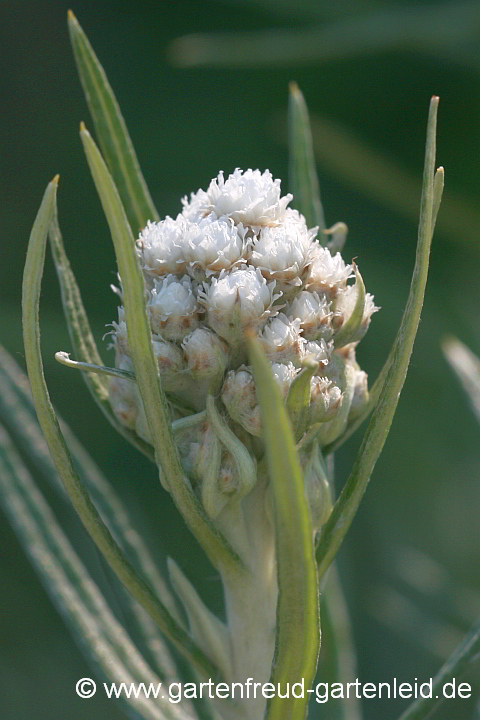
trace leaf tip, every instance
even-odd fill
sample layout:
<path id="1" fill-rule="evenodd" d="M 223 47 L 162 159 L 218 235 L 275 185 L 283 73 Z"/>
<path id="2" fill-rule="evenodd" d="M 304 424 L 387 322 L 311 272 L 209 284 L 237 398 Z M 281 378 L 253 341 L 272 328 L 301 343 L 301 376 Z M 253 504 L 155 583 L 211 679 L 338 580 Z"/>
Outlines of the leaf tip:
<path id="1" fill-rule="evenodd" d="M 83 120 L 80 123 L 80 135 L 85 134 L 89 135 L 89 133 Z"/>
<path id="2" fill-rule="evenodd" d="M 297 82 L 292 80 L 289 84 L 289 90 L 292 95 L 298 95 L 300 92 L 299 86 L 298 86 Z"/>
<path id="3" fill-rule="evenodd" d="M 60 175 L 58 174 L 56 174 L 53 179 L 52 182 L 53 186 L 54 184 L 56 188 L 57 187 L 59 183 Z"/>

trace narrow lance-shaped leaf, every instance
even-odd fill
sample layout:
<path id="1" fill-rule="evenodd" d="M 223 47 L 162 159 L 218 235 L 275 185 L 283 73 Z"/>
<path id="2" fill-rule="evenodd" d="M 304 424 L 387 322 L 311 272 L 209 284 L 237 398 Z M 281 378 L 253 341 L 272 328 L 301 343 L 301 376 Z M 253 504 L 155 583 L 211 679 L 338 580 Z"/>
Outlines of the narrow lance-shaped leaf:
<path id="1" fill-rule="evenodd" d="M 283 401 L 267 360 L 257 340 L 252 335 L 249 339 L 249 354 L 254 373 L 258 397 L 261 410 L 272 495 L 277 554 L 277 571 L 279 591 L 277 610 L 277 633 L 275 657 L 272 669 L 271 682 L 284 688 L 295 679 L 304 679 L 306 688 L 310 688 L 315 675 L 320 641 L 317 582 L 313 545 L 313 532 L 305 493 L 303 476 L 295 448 L 295 441 Z M 304 720 L 309 695 L 305 693 L 305 698 L 274 698 L 270 701 L 267 712 L 267 720 Z"/>
<path id="2" fill-rule="evenodd" d="M 428 263 L 433 230 L 433 212 L 439 201 L 437 193 L 441 193 L 442 183 L 434 183 L 436 126 L 438 98 L 431 99 L 428 123 L 424 175 L 416 259 L 408 301 L 391 354 L 391 361 L 374 414 L 368 427 L 350 475 L 324 528 L 317 552 L 320 578 L 324 574 L 337 552 L 356 513 L 388 434 L 404 382 L 420 318 L 428 272 Z M 443 176 L 443 168 L 436 172 Z"/>
<path id="3" fill-rule="evenodd" d="M 150 669 L 120 624 L 109 609 L 104 599 L 57 523 L 52 513 L 4 431 L 0 428 L 0 500 L 16 531 L 19 539 L 32 561 L 48 593 L 70 628 L 89 661 L 104 678 L 113 682 L 153 682 L 156 686 L 159 679 Z M 174 713 L 165 699 L 160 707 L 146 697 L 132 698 L 120 698 L 124 704 L 132 708 L 146 720 L 183 719 L 182 714 Z"/>
<path id="4" fill-rule="evenodd" d="M 91 330 L 87 314 L 82 299 L 81 294 L 65 250 L 58 220 L 57 204 L 55 199 L 55 207 L 52 221 L 49 231 L 50 244 L 60 286 L 63 309 L 75 355 L 78 361 L 99 366 L 104 366 Z M 115 429 L 139 450 L 154 462 L 154 457 L 152 448 L 132 431 L 120 423 L 113 412 L 108 395 L 108 385 L 105 377 L 100 376 L 94 372 L 86 372 L 83 377 L 94 400 Z"/>
<path id="5" fill-rule="evenodd" d="M 325 218 L 320 196 L 320 190 L 315 162 L 308 110 L 302 93 L 295 82 L 291 82 L 290 86 L 289 103 L 289 174 L 290 188 L 293 195 L 293 204 L 305 217 L 309 228 L 319 226 L 321 243 L 325 245 L 327 239 L 323 234 L 325 227 Z"/>
<path id="6" fill-rule="evenodd" d="M 71 456 L 66 444 L 50 399 L 44 376 L 40 345 L 40 333 L 38 319 L 39 303 L 48 229 L 53 216 L 55 195 L 58 177 L 48 185 L 31 233 L 25 266 L 22 295 L 23 329 L 26 364 L 33 398 L 40 424 L 58 473 L 77 513 L 94 541 L 113 570 L 132 595 L 152 617 L 168 638 L 172 641 L 187 660 L 209 676 L 215 676 L 217 670 L 176 621 L 125 557 L 98 513 L 74 468 Z"/>
<path id="7" fill-rule="evenodd" d="M 123 117 L 114 94 L 103 69 L 88 40 L 72 11 L 68 12 L 68 25 L 76 64 L 101 147 L 122 199 L 131 227 L 136 233 L 146 225 L 148 220 L 159 220 L 158 215 L 148 190 L 131 140 Z"/>
<path id="8" fill-rule="evenodd" d="M 153 352 L 151 332 L 145 306 L 143 278 L 136 253 L 133 237 L 118 192 L 99 151 L 87 130 L 82 123 L 81 136 L 89 165 L 111 232 L 124 292 L 125 317 L 137 382 L 143 401 L 146 415 L 154 445 L 157 462 L 161 467 L 173 498 L 188 525 L 215 565 L 221 564 L 234 570 L 243 569 L 242 561 L 207 517 L 184 474 L 172 437 L 170 424 L 167 417 L 166 400 L 161 384 L 157 363 Z"/>
<path id="9" fill-rule="evenodd" d="M 350 424 L 345 432 L 337 440 L 323 448 L 323 454 L 328 455 L 334 452 L 345 443 L 366 419 L 375 407 L 382 392 L 391 366 L 394 359 L 395 344 L 394 344 L 382 369 L 375 381 L 369 393 L 369 399 L 364 409 L 358 417 Z M 443 168 L 439 168 L 435 174 L 433 190 L 434 202 L 433 210 L 432 235 L 435 228 L 435 223 L 442 196 L 444 184 L 444 175 Z"/>
<path id="10" fill-rule="evenodd" d="M 480 658 L 480 619 L 465 636 L 463 640 L 433 679 L 432 684 L 433 692 L 426 698 L 418 698 L 401 716 L 398 720 L 426 720 L 431 714 L 444 700 L 443 689 L 445 684 L 455 678 L 458 683 L 458 679 L 471 663 Z"/>

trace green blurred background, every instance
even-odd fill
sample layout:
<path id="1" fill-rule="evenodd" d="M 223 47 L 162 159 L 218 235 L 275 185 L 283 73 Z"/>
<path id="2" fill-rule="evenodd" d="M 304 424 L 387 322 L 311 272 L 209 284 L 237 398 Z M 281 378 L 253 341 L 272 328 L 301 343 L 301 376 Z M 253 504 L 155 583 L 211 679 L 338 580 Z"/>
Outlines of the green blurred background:
<path id="1" fill-rule="evenodd" d="M 403 311 L 413 264 L 427 109 L 431 94 L 441 95 L 437 161 L 446 167 L 446 195 L 434 244 L 426 302 L 410 370 L 390 436 L 357 519 L 340 554 L 340 567 L 354 626 L 359 676 L 365 682 L 428 679 L 480 610 L 480 466 L 478 425 L 440 350 L 441 336 L 452 332 L 479 353 L 480 169 L 480 15 L 476 4 L 419 2 L 292 0 L 187 0 L 131 3 L 77 0 L 72 7 L 104 66 L 122 108 L 150 190 L 161 215 L 178 213 L 180 196 L 205 185 L 221 169 L 267 167 L 287 184 L 286 117 L 288 81 L 297 80 L 312 113 L 323 200 L 329 225 L 342 219 L 351 228 L 344 256 L 357 257 L 368 289 L 382 308 L 360 348 L 360 362 L 374 379 L 388 352 Z M 21 276 L 29 233 L 47 181 L 60 172 L 59 213 L 65 240 L 99 343 L 117 305 L 108 285 L 115 280 L 115 263 L 109 235 L 77 135 L 80 119 L 92 126 L 76 73 L 66 26 L 67 3 L 57 0 L 9 0 L 0 4 L 1 97 L 0 154 L 2 242 L 0 317 L 0 340 L 23 366 L 20 312 Z M 0 529 L 0 716 L 6 720 L 115 719 L 124 715 L 100 693 L 93 700 L 79 700 L 74 690 L 76 680 L 91 673 L 45 593 L 2 514 Z M 153 544 L 177 559 L 212 606 L 221 611 L 220 583 L 192 540 L 167 495 L 159 487 L 155 469 L 121 439 L 98 413 L 78 374 L 54 363 L 54 351 L 70 349 L 51 260 L 46 267 L 41 313 L 46 374 L 54 403 L 128 502 Z M 97 580 L 104 584 L 103 569 L 81 528 L 62 505 L 54 505 L 85 552 Z M 255 37 L 209 45 L 207 40 L 170 44 L 182 34 L 255 31 Z M 406 701 L 367 700 L 365 718 L 396 718 Z M 359 443 L 358 433 L 337 455 L 337 487 L 345 481 Z M 473 718 L 473 701 L 447 702 L 437 717 Z M 209 67 L 179 67 L 190 63 L 212 46 Z M 272 36 L 272 27 L 295 36 Z M 470 678 L 478 686 L 478 663 Z M 282 60 L 282 47 L 291 55 Z"/>

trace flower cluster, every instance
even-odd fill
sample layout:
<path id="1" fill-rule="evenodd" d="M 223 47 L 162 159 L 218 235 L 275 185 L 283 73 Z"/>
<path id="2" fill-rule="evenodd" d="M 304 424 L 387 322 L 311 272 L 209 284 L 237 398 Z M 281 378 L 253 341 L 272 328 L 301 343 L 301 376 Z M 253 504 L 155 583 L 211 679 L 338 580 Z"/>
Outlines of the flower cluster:
<path id="1" fill-rule="evenodd" d="M 308 429 L 315 429 L 313 437 L 320 447 L 337 439 L 368 400 L 367 377 L 355 361 L 355 347 L 368 328 L 372 314 L 377 310 L 370 295 L 364 293 L 363 284 L 355 265 L 346 264 L 339 252 L 333 254 L 317 240 L 317 228 L 308 229 L 304 217 L 288 207 L 292 195 L 281 196 L 280 183 L 267 171 L 237 169 L 226 180 L 221 172 L 208 188 L 183 199 L 183 211 L 176 217 L 146 224 L 136 244 L 144 276 L 155 354 L 170 407 L 174 433 L 188 477 L 201 485 L 206 465 L 205 452 L 212 444 L 212 428 L 206 412 L 207 395 L 216 396 L 220 419 L 254 456 L 262 453 L 262 422 L 245 342 L 245 330 L 254 329 L 271 364 L 273 374 L 285 399 L 303 367 L 316 365 L 311 385 Z M 116 377 L 110 383 L 110 400 L 119 420 L 149 443 L 151 439 L 136 384 Z M 217 475 L 227 496 L 239 491 L 242 481 L 230 449 L 222 446 Z M 117 368 L 132 369 L 123 308 L 119 308 L 119 319 L 114 328 Z"/>

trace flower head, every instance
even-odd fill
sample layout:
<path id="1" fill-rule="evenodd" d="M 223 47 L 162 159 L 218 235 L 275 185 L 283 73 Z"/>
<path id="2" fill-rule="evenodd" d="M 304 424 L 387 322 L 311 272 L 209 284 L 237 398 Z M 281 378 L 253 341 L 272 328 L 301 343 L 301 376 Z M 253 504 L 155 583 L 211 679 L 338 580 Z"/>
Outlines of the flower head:
<path id="1" fill-rule="evenodd" d="M 262 425 L 254 379 L 248 361 L 245 330 L 255 332 L 270 362 L 273 373 L 285 401 L 295 378 L 307 363 L 318 364 L 310 386 L 309 409 L 305 416 L 320 427 L 316 437 L 320 447 L 333 441 L 365 404 L 368 394 L 367 377 L 356 364 L 354 347 L 368 328 L 375 307 L 372 296 L 366 294 L 364 315 L 358 330 L 343 347 L 336 347 L 335 337 L 353 311 L 356 295 L 355 285 L 347 285 L 354 268 L 316 240 L 317 228 L 308 229 L 304 216 L 287 206 L 292 196 L 281 196 L 280 182 L 267 171 L 237 169 L 226 178 L 221 172 L 207 187 L 183 199 L 183 212 L 175 217 L 147 223 L 136 244 L 143 271 L 154 353 L 172 414 L 174 406 L 184 413 L 193 413 L 195 429 L 176 436 L 186 475 L 200 486 L 211 471 L 207 457 L 212 451 L 220 464 L 216 471 L 222 487 L 236 487 L 239 482 L 235 455 L 216 438 L 212 425 L 204 422 L 208 396 L 220 397 L 226 421 L 241 443 L 262 437 Z M 120 421 L 149 442 L 149 432 L 143 406 L 134 383 L 116 378 L 110 384 L 111 405 Z M 117 367 L 132 367 L 127 324 L 120 306 L 118 322 L 112 323 Z M 254 448 L 261 448 L 261 441 L 255 440 Z M 345 234 L 345 226 L 337 224 L 338 228 Z M 212 513 L 215 508 L 209 505 L 206 512 Z"/>

